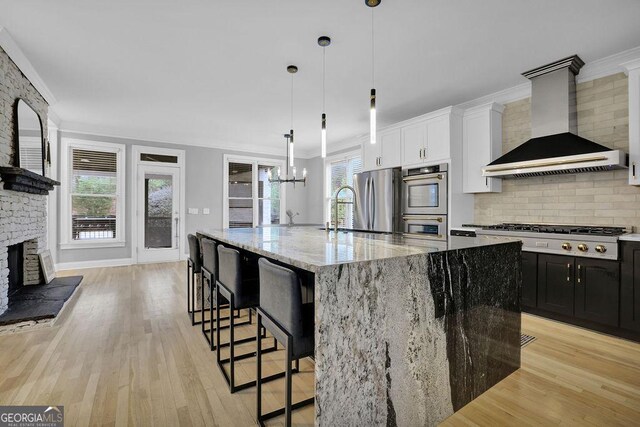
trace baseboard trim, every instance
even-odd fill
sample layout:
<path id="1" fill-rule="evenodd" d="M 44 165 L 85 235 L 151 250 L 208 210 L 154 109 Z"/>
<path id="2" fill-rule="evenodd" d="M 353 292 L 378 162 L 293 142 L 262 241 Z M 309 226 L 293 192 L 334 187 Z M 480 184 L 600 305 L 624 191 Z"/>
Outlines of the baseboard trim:
<path id="1" fill-rule="evenodd" d="M 95 260 L 72 262 L 63 263 L 59 263 L 55 265 L 56 271 L 67 270 L 71 270 L 91 268 L 109 267 L 124 266 L 128 266 L 134 264 L 133 258 L 123 258 L 119 259 L 111 259 Z"/>

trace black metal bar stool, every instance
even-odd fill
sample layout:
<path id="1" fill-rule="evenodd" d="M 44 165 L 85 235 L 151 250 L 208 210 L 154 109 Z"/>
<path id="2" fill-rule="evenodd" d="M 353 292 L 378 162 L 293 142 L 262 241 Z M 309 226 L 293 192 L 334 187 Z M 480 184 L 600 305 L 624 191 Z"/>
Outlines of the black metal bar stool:
<path id="1" fill-rule="evenodd" d="M 261 414 L 262 408 L 262 352 L 259 345 L 257 349 L 257 420 L 260 425 L 264 425 L 264 421 L 284 414 L 287 427 L 291 426 L 291 411 L 314 403 L 314 397 L 292 404 L 292 374 L 298 371 L 300 358 L 314 355 L 314 314 L 313 303 L 304 304 L 302 298 L 302 285 L 296 273 L 291 270 L 272 263 L 262 257 L 259 261 L 260 305 L 257 309 L 257 336 L 260 336 L 262 327 L 269 331 L 277 341 L 285 347 L 286 357 L 285 379 L 286 383 L 285 394 L 285 407 L 265 414 Z M 291 364 L 295 359 L 296 367 L 293 371 Z"/>
<path id="2" fill-rule="evenodd" d="M 215 301 L 216 295 L 217 271 L 217 257 L 216 242 L 208 238 L 201 238 L 202 258 L 202 276 L 203 286 L 205 286 L 205 281 L 208 289 L 210 297 L 209 306 L 209 321 L 204 318 L 205 303 L 204 292 L 201 295 L 201 303 L 203 320 L 202 327 L 202 332 L 210 346 L 211 351 L 216 350 L 215 337 L 215 332 L 216 328 L 227 329 L 230 325 L 219 325 L 216 320 L 214 313 L 216 309 Z M 224 308 L 228 308 L 228 302 L 224 300 L 219 307 Z M 221 317 L 220 320 L 229 320 L 228 316 Z M 239 311 L 236 311 L 235 317 L 239 318 Z M 228 346 L 227 342 L 224 346 Z"/>
<path id="3" fill-rule="evenodd" d="M 243 274 L 243 270 L 247 270 L 246 266 L 242 266 L 242 257 L 239 251 L 219 244 L 217 248 L 218 254 L 218 279 L 216 285 L 216 322 L 220 325 L 220 298 L 224 297 L 229 303 L 229 310 L 232 314 L 235 310 L 248 309 L 249 320 L 241 323 L 235 323 L 234 316 L 230 316 L 229 323 L 229 343 L 221 343 L 220 334 L 220 328 L 216 328 L 216 341 L 218 348 L 216 355 L 216 361 L 225 379 L 229 385 L 231 393 L 256 385 L 256 381 L 250 381 L 239 385 L 235 384 L 235 362 L 247 358 L 254 357 L 257 353 L 251 352 L 239 355 L 235 355 L 235 345 L 256 340 L 261 348 L 261 340 L 266 334 L 235 340 L 235 327 L 251 323 L 252 311 L 258 306 L 259 296 L 259 288 L 257 277 L 251 277 L 251 274 Z M 229 345 L 229 358 L 222 359 L 220 348 Z M 262 351 L 266 352 L 278 350 L 274 339 L 274 347 Z M 226 363 L 230 365 L 230 371 L 228 375 L 224 367 Z"/>
<path id="4" fill-rule="evenodd" d="M 188 234 L 189 254 L 187 261 L 187 311 L 191 318 L 192 326 L 200 324 L 203 320 L 197 321 L 195 319 L 195 285 L 196 277 L 201 275 L 202 261 L 200 243 L 198 237 L 192 234 Z"/>

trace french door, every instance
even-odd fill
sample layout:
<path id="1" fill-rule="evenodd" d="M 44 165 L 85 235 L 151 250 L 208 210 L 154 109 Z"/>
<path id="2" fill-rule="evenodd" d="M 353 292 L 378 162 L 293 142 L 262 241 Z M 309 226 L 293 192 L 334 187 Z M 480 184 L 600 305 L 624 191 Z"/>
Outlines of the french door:
<path id="1" fill-rule="evenodd" d="M 161 262 L 176 261 L 180 259 L 181 243 L 180 228 L 180 187 L 180 168 L 170 166 L 139 164 L 137 170 L 137 243 L 137 254 L 138 262 Z"/>

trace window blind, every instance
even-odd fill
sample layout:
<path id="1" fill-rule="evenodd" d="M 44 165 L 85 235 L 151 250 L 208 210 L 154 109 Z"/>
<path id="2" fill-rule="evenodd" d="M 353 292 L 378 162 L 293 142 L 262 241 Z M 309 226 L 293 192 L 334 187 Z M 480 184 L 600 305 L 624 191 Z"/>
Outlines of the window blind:
<path id="1" fill-rule="evenodd" d="M 72 149 L 73 171 L 98 172 L 106 172 L 117 173 L 117 154 L 113 152 L 107 152 L 78 149 Z"/>

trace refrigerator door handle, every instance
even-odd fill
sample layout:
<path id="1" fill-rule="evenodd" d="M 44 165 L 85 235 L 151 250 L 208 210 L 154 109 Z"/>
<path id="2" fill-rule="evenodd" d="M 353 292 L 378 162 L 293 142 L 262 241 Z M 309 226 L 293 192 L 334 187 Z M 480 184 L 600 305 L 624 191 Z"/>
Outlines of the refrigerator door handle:
<path id="1" fill-rule="evenodd" d="M 370 209 L 371 217 L 371 222 L 370 229 L 372 230 L 374 229 L 375 217 L 375 213 L 376 215 L 375 208 L 376 204 L 375 197 L 374 180 L 375 179 L 371 178 L 370 189 L 370 197 L 371 211 Z"/>
<path id="2" fill-rule="evenodd" d="M 372 227 L 372 212 L 371 214 L 372 203 L 371 196 L 372 178 L 368 178 L 367 181 L 367 198 L 366 196 L 367 204 L 367 228 L 369 231 Z"/>

